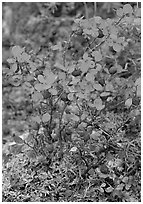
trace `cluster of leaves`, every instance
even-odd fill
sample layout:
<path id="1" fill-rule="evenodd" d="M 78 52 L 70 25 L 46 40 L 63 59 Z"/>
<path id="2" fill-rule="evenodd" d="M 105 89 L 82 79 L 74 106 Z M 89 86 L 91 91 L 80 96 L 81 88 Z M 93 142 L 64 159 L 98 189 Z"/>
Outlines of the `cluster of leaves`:
<path id="1" fill-rule="evenodd" d="M 74 199 L 81 201 L 81 192 L 85 192 L 82 197 L 84 201 L 90 200 L 97 201 L 97 196 L 105 194 L 105 198 L 101 201 L 111 201 L 112 196 L 117 202 L 121 196 L 124 197 L 124 201 L 129 200 L 131 192 L 128 194 L 123 191 L 129 190 L 132 184 L 132 180 L 136 179 L 140 166 L 140 146 L 135 153 L 136 146 L 139 146 L 138 134 L 140 130 L 140 91 L 141 87 L 140 68 L 140 53 L 139 49 L 140 45 L 140 9 L 133 10 L 130 4 L 126 4 L 121 8 L 116 11 L 117 18 L 105 20 L 98 16 L 88 19 L 76 19 L 71 34 L 68 39 L 55 45 L 50 47 L 49 50 L 56 58 L 56 62 L 50 62 L 47 58 L 40 55 L 36 55 L 19 46 L 12 47 L 12 57 L 7 60 L 11 68 L 5 68 L 7 79 L 12 86 L 21 87 L 29 94 L 32 106 L 35 110 L 32 114 L 29 119 L 30 124 L 29 133 L 21 136 L 14 134 L 13 141 L 8 148 L 8 154 L 19 154 L 22 152 L 27 155 L 29 159 L 37 159 L 38 164 L 42 163 L 42 169 L 46 160 L 46 166 L 49 168 L 55 165 L 54 160 L 58 161 L 62 161 L 60 169 L 67 169 L 63 172 L 59 173 L 61 175 L 58 184 L 56 179 L 51 178 L 50 185 L 53 183 L 54 188 L 62 190 L 62 185 L 67 181 L 66 192 L 66 198 L 61 197 L 61 202 L 63 199 L 75 201 Z M 111 110 L 128 114 L 128 118 L 121 120 L 121 123 L 116 119 L 120 123 L 118 125 L 113 122 L 112 127 L 110 117 L 105 117 Z M 81 40 L 86 42 L 82 48 L 81 52 L 76 57 L 73 48 L 75 41 L 80 38 Z M 51 200 L 56 201 L 56 196 L 63 193 L 50 189 L 50 198 L 45 198 Z M 47 178 L 50 171 L 46 169 L 44 173 L 44 179 Z M 94 190 L 94 196 L 92 190 L 97 184 L 97 191 Z M 73 194 L 73 189 L 76 189 L 78 195 Z M 7 164 L 7 154 L 4 159 Z M 44 162 L 37 158 L 41 156 Z M 109 122 L 103 120 L 104 116 Z M 68 176 L 71 178 L 64 178 L 64 175 Z M 134 191 L 137 185 L 131 189 Z M 9 185 L 13 186 L 12 180 Z M 104 121 L 103 127 L 100 125 Z M 67 179 L 72 179 L 69 183 Z M 51 175 L 54 173 L 52 168 Z M 139 159 L 134 161 L 135 157 Z M 67 171 L 69 166 L 70 172 Z M 128 124 L 128 128 L 124 127 Z"/>

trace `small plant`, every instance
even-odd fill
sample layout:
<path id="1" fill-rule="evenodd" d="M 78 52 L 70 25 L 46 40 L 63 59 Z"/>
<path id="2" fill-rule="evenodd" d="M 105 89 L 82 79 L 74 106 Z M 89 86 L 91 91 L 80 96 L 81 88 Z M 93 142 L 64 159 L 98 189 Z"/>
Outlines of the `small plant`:
<path id="1" fill-rule="evenodd" d="M 124 188 L 129 182 L 119 182 L 114 184 L 111 172 L 116 172 L 116 177 L 125 168 L 122 160 L 130 159 L 124 155 L 126 146 L 128 151 L 133 144 L 128 145 L 125 136 L 127 132 L 123 133 L 125 125 L 129 122 L 130 127 L 136 123 L 136 132 L 134 132 L 134 138 L 140 127 L 139 123 L 140 119 L 141 76 L 140 75 L 141 70 L 140 63 L 140 40 L 141 26 L 140 9 L 133 9 L 130 4 L 126 4 L 121 8 L 116 10 L 116 18 L 112 19 L 103 19 L 98 16 L 87 19 L 80 18 L 75 20 L 69 38 L 52 46 L 47 47 L 52 56 L 57 56 L 56 61 L 49 61 L 46 56 L 37 55 L 17 45 L 12 48 L 12 57 L 7 60 L 10 65 L 10 69 L 5 69 L 9 83 L 15 87 L 22 87 L 27 94 L 30 100 L 29 133 L 23 137 L 18 135 L 13 135 L 13 142 L 10 146 L 10 153 L 14 154 L 18 154 L 22 152 L 26 153 L 29 158 L 35 159 L 41 156 L 45 159 L 49 161 L 48 166 L 53 165 L 52 160 L 56 159 L 65 163 L 65 154 L 68 159 L 66 163 L 71 170 L 69 180 L 71 179 L 67 192 L 67 200 L 72 195 L 70 187 L 76 186 L 78 192 L 78 185 L 82 188 L 83 180 L 96 174 L 100 186 L 97 190 L 99 194 L 105 192 L 113 197 L 120 196 L 120 187 Z M 76 55 L 74 51 L 74 44 L 79 35 L 81 42 L 84 42 L 80 53 Z M 120 110 L 120 117 L 115 119 L 112 110 L 116 115 Z M 113 159 L 113 156 L 108 153 L 117 154 L 119 158 Z M 89 185 L 85 184 L 87 190 L 93 185 L 89 181 Z M 128 118 L 123 118 L 127 112 Z M 125 178 L 129 176 L 128 172 L 127 174 Z M 34 110 L 32 113 L 31 106 Z M 72 169 L 76 165 L 75 170 Z M 86 198 L 87 192 L 84 195 Z"/>

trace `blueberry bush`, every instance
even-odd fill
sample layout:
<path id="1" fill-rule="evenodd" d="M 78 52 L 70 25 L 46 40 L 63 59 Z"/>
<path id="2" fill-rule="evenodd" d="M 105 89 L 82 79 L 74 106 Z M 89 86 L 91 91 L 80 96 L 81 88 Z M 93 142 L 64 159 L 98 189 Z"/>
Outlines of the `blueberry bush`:
<path id="1" fill-rule="evenodd" d="M 4 134 L 11 134 L 10 139 L 3 138 L 3 201 L 24 202 L 68 201 L 115 202 L 135 202 L 140 201 L 141 181 L 141 162 L 140 121 L 141 73 L 141 10 L 139 4 L 105 3 L 98 5 L 91 3 L 36 3 L 34 13 L 38 8 L 39 16 L 32 15 L 26 26 L 27 30 L 21 26 L 26 22 L 28 14 L 23 20 L 18 28 L 25 31 L 24 36 L 29 35 L 28 41 L 16 43 L 13 35 L 14 44 L 10 46 L 10 52 L 4 64 L 3 73 L 3 87 L 4 100 L 8 107 L 3 106 L 8 111 L 3 111 L 3 121 L 7 122 L 9 118 L 21 121 L 16 131 L 7 132 L 4 125 Z M 17 97 L 22 94 L 22 99 L 12 100 L 8 94 L 14 89 Z M 107 14 L 110 18 L 100 15 L 100 11 L 104 10 L 108 4 Z M 47 35 L 47 29 L 52 29 L 52 34 Z M 82 7 L 83 16 L 78 15 Z M 65 17 L 68 13 L 71 19 Z M 60 16 L 60 20 L 53 20 Z M 47 24 L 49 20 L 54 22 Z M 15 115 L 9 116 L 11 112 Z M 9 89 L 6 95 L 5 90 Z"/>

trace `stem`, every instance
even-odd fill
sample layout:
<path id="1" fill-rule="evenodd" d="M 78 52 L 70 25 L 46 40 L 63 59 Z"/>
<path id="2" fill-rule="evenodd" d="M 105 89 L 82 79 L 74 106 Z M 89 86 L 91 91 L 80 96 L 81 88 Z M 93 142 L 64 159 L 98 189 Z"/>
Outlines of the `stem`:
<path id="1" fill-rule="evenodd" d="M 84 3 L 85 13 L 85 18 L 88 19 L 89 19 L 88 10 L 88 8 L 86 2 L 82 2 Z"/>
<path id="2" fill-rule="evenodd" d="M 95 1 L 94 3 L 94 16 L 96 16 L 97 7 L 97 3 Z"/>

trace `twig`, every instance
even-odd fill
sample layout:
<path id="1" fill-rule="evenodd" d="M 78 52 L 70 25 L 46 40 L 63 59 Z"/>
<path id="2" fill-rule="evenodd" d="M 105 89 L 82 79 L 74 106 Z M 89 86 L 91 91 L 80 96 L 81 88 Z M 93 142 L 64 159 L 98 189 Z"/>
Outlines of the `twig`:
<path id="1" fill-rule="evenodd" d="M 94 16 L 96 16 L 97 6 L 97 2 L 94 2 Z"/>
<path id="2" fill-rule="evenodd" d="M 88 8 L 86 2 L 82 2 L 84 3 L 85 13 L 85 18 L 88 19 L 89 19 L 88 10 Z"/>

